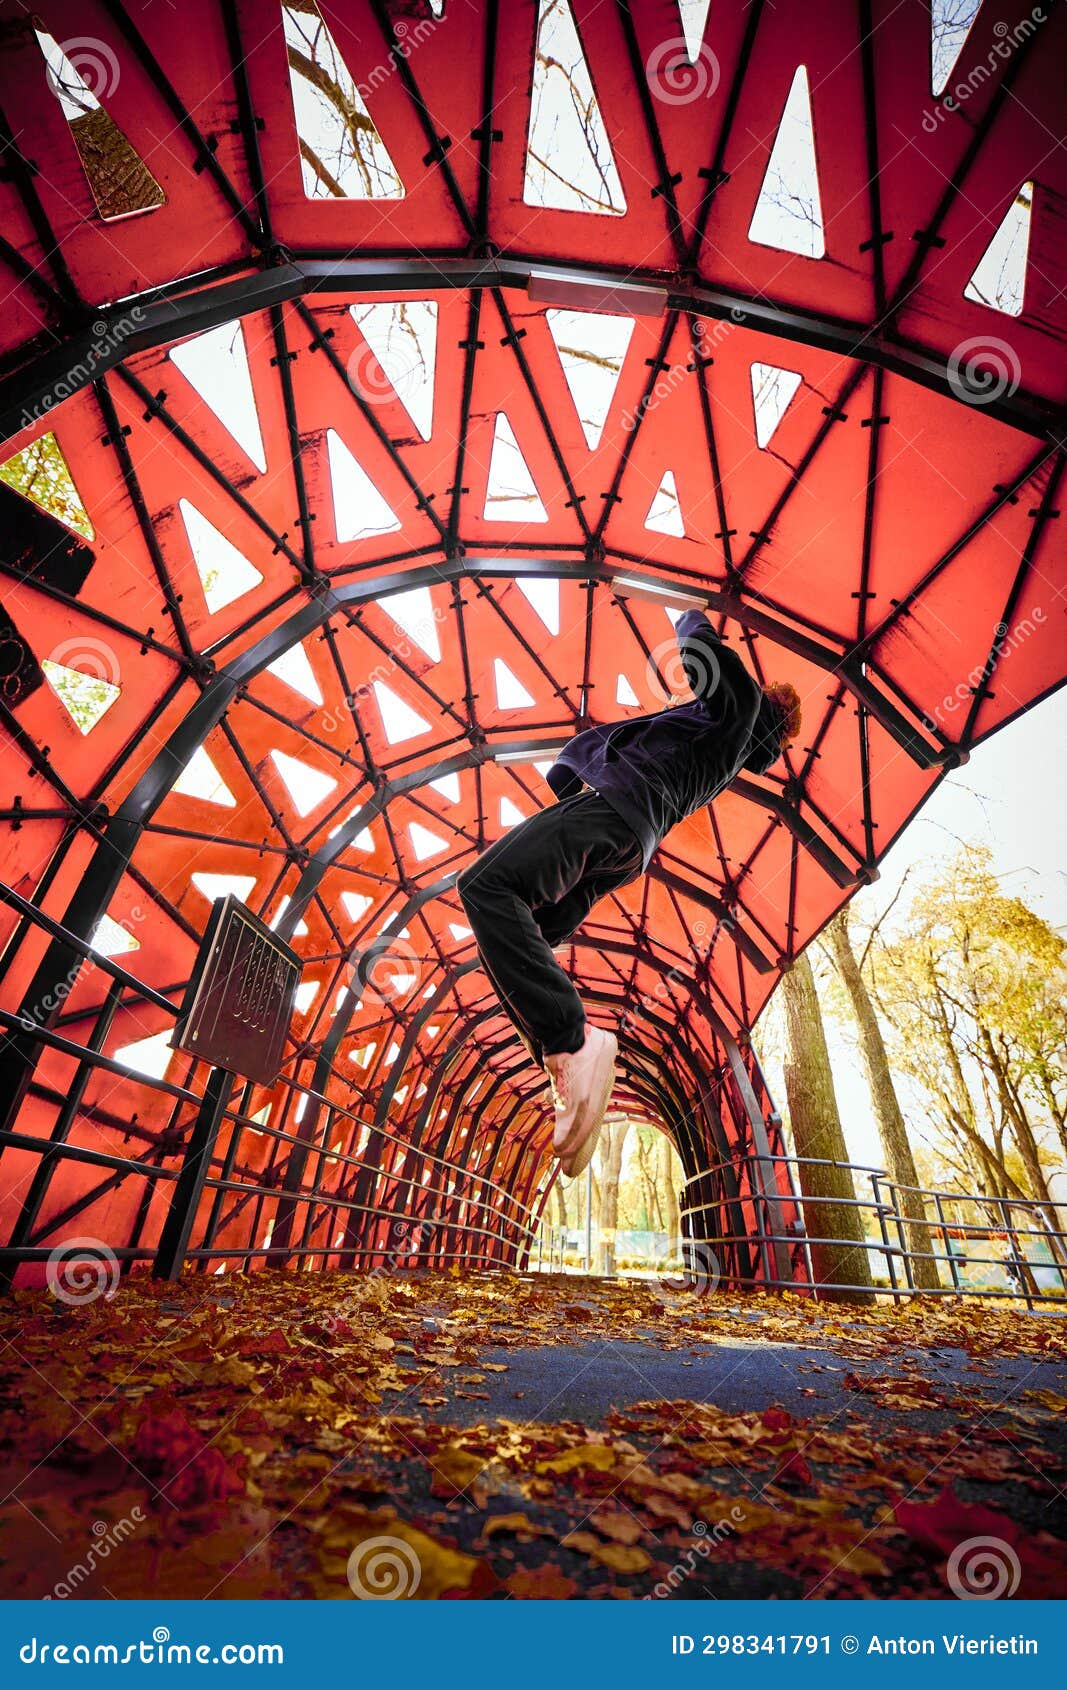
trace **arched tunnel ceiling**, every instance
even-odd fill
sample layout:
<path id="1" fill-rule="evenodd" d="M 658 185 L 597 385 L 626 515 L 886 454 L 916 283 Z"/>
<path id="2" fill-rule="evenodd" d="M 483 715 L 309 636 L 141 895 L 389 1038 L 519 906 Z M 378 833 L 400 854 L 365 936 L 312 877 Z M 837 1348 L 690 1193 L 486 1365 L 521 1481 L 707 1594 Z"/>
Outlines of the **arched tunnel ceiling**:
<path id="1" fill-rule="evenodd" d="M 567 958 L 595 1016 L 625 1023 L 626 1097 L 655 1116 L 714 1067 L 717 1032 L 750 1028 L 781 971 L 876 863 L 939 779 L 970 747 L 1063 682 L 1063 148 L 1058 149 L 1063 8 L 1006 35 L 988 8 L 934 46 L 965 98 L 931 94 L 931 11 L 926 2 L 712 5 L 703 44 L 684 41 L 675 3 L 405 4 L 192 0 L 181 7 L 44 0 L 37 18 L 5 2 L 0 60 L 3 458 L 20 494 L 70 475 L 69 527 L 38 525 L 17 497 L 3 565 L 11 667 L 5 690 L 7 882 L 86 932 L 107 909 L 99 943 L 167 993 L 186 980 L 213 894 L 233 884 L 305 957 L 294 1055 L 303 1073 L 325 1052 L 348 1095 L 420 1124 L 440 1095 L 463 1101 L 441 1139 L 466 1132 L 477 1089 L 522 1066 L 472 949 L 452 882 L 475 851 L 550 798 L 542 766 L 580 725 L 659 707 L 680 684 L 669 610 L 701 603 L 762 679 L 789 679 L 805 701 L 801 739 L 767 777 L 746 779 L 670 836 L 647 879 L 597 908 Z M 144 1005 L 120 1007 L 106 1047 L 151 1064 L 164 1017 Z M 494 1102 L 495 1119 L 545 1137 L 533 1072 Z M 104 987 L 91 973 L 73 988 L 67 1016 L 96 1009 Z M 22 948 L 4 989 L 15 1003 L 40 959 Z M 370 981 L 346 995 L 350 958 L 371 948 Z M 565 49 L 571 80 L 566 100 L 551 83 Z"/>

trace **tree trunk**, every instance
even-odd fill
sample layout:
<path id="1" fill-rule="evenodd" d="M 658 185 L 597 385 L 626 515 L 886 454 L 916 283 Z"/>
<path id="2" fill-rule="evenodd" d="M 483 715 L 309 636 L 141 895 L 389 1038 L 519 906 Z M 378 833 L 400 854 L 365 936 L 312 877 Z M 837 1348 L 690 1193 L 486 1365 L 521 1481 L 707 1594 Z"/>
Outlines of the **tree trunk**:
<path id="1" fill-rule="evenodd" d="M 859 1031 L 860 1048 L 883 1153 L 889 1173 L 898 1187 L 918 1187 L 919 1181 L 905 1123 L 896 1093 L 880 1025 L 850 940 L 846 908 L 829 925 L 827 931 L 838 973 L 846 990 Z M 910 1264 L 914 1285 L 921 1290 L 936 1290 L 941 1288 L 937 1262 L 918 1258 Z M 926 1225 L 914 1224 L 905 1228 L 908 1249 L 921 1256 L 933 1253 L 935 1242 Z M 914 1191 L 905 1189 L 897 1191 L 897 1200 L 903 1213 L 918 1224 L 926 1220 L 923 1200 Z"/>
<path id="2" fill-rule="evenodd" d="M 660 1134 L 660 1181 L 663 1205 L 666 1222 L 667 1242 L 666 1254 L 668 1262 L 677 1256 L 679 1247 L 679 1212 L 678 1193 L 674 1183 L 674 1169 L 671 1143 L 665 1134 Z"/>
<path id="3" fill-rule="evenodd" d="M 855 1197 L 816 988 L 807 956 L 801 955 L 784 975 L 781 984 L 786 1024 L 785 1085 L 796 1157 L 822 1159 L 832 1165 L 811 1165 L 800 1161 L 798 1177 L 805 1200 L 803 1207 L 816 1283 L 850 1287 L 824 1294 L 841 1301 L 867 1301 L 873 1291 L 862 1216 L 851 1204 Z"/>
<path id="4" fill-rule="evenodd" d="M 628 1121 L 622 1120 L 604 1125 L 599 1148 L 600 1182 L 599 1227 L 602 1256 L 602 1271 L 607 1275 L 615 1272 L 615 1250 L 618 1221 L 618 1206 L 619 1184 L 624 1148 L 629 1126 Z"/>

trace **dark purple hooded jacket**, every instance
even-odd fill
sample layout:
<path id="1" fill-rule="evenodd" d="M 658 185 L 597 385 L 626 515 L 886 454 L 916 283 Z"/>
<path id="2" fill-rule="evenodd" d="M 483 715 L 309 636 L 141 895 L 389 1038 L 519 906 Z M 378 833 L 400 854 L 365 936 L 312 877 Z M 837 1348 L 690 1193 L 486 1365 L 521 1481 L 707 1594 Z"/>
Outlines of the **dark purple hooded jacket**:
<path id="1" fill-rule="evenodd" d="M 584 782 L 606 800 L 632 830 L 642 844 L 644 869 L 666 833 L 678 822 L 715 798 L 745 765 L 761 774 L 778 755 L 780 724 L 776 711 L 735 651 L 721 641 L 704 613 L 691 609 L 680 616 L 675 630 L 681 660 L 694 700 L 649 715 L 597 726 L 582 732 L 566 745 L 546 777 L 558 799 L 574 795 Z"/>

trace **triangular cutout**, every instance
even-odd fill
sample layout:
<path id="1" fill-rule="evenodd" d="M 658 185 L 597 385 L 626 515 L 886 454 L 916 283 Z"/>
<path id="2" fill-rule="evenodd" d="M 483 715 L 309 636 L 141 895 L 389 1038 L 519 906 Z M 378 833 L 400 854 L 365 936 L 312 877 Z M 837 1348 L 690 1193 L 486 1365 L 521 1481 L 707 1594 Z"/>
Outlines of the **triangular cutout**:
<path id="1" fill-rule="evenodd" d="M 171 349 L 169 357 L 204 402 L 250 460 L 263 473 L 266 469 L 266 459 L 243 331 L 239 321 L 231 321 L 203 333 Z"/>
<path id="2" fill-rule="evenodd" d="M 47 82 L 67 121 L 100 218 L 107 222 L 154 211 L 166 202 L 166 195 L 137 152 L 102 106 L 96 92 L 111 93 L 119 86 L 120 66 L 112 50 L 100 38 L 80 37 L 59 45 L 52 36 L 37 27 L 35 33 L 45 59 Z"/>
<path id="3" fill-rule="evenodd" d="M 111 957 L 140 949 L 140 942 L 129 932 L 111 917 L 106 914 L 101 917 L 90 939 L 91 948 L 102 956 Z"/>
<path id="4" fill-rule="evenodd" d="M 180 498 L 179 506 L 196 567 L 200 578 L 208 611 L 214 615 L 262 583 L 263 576 L 236 547 L 189 501 Z"/>
<path id="5" fill-rule="evenodd" d="M 48 659 L 42 659 L 40 666 L 46 679 L 70 718 L 83 736 L 90 734 L 120 695 L 120 687 L 99 677 L 89 675 Z"/>
<path id="6" fill-rule="evenodd" d="M 186 796 L 229 807 L 235 806 L 236 800 L 207 753 L 202 746 L 196 749 L 182 770 L 171 789 L 173 795 Z"/>
<path id="7" fill-rule="evenodd" d="M 700 56 L 710 8 L 710 0 L 678 0 L 683 36 L 686 48 L 686 54 L 690 63 L 695 65 Z"/>
<path id="8" fill-rule="evenodd" d="M 255 877 L 199 872 L 191 875 L 191 881 L 195 888 L 210 902 L 231 894 L 241 901 L 246 903 L 256 883 Z"/>
<path id="9" fill-rule="evenodd" d="M 803 379 L 799 373 L 764 363 L 753 363 L 750 368 L 755 430 L 757 446 L 762 449 L 767 447 Z"/>
<path id="10" fill-rule="evenodd" d="M 460 779 L 457 771 L 434 779 L 428 783 L 430 787 L 449 802 L 456 803 L 460 801 L 461 794 Z"/>
<path id="11" fill-rule="evenodd" d="M 674 474 L 669 470 L 664 473 L 645 520 L 644 526 L 651 530 L 678 537 L 684 537 L 685 531 Z"/>
<path id="12" fill-rule="evenodd" d="M 441 651 L 430 588 L 421 587 L 392 595 L 378 602 L 381 608 L 393 621 L 399 629 L 418 645 L 433 662 L 440 661 Z"/>
<path id="13" fill-rule="evenodd" d="M 356 1050 L 350 1052 L 350 1060 L 365 1070 L 368 1066 L 377 1048 L 376 1042 L 371 1042 Z"/>
<path id="14" fill-rule="evenodd" d="M 619 673 L 616 694 L 616 702 L 625 707 L 637 706 L 640 702 L 629 680 L 625 674 Z"/>
<path id="15" fill-rule="evenodd" d="M 483 515 L 486 520 L 522 522 L 546 522 L 548 517 L 532 476 L 506 415 L 501 411 L 496 418 Z"/>
<path id="16" fill-rule="evenodd" d="M 531 708 L 536 702 L 511 670 L 499 657 L 494 662 L 494 677 L 498 708 L 503 710 Z"/>
<path id="17" fill-rule="evenodd" d="M 294 998 L 295 1008 L 298 1013 L 305 1014 L 309 1010 L 319 991 L 321 983 L 316 981 L 303 981 L 298 986 Z"/>
<path id="18" fill-rule="evenodd" d="M 297 641 L 267 666 L 267 670 L 310 702 L 320 706 L 323 702 L 323 695 L 304 646 Z"/>
<path id="19" fill-rule="evenodd" d="M 54 433 L 46 433 L 0 464 L 0 478 L 9 486 L 51 516 L 91 541 L 95 538 L 95 531 L 75 485 L 65 458 Z"/>
<path id="20" fill-rule="evenodd" d="M 523 198 L 525 203 L 540 207 L 605 215 L 622 215 L 627 204 L 569 0 L 539 0 L 533 63 L 532 97 L 525 163 Z"/>
<path id="21" fill-rule="evenodd" d="M 385 735 L 389 744 L 395 744 L 418 736 L 428 731 L 431 725 L 394 692 L 382 682 L 373 681 L 372 685 L 381 715 Z"/>
<path id="22" fill-rule="evenodd" d="M 412 822 L 409 827 L 409 833 L 416 859 L 422 861 L 438 853 L 446 848 L 448 842 L 420 824 Z"/>
<path id="23" fill-rule="evenodd" d="M 527 819 L 524 814 L 513 801 L 506 797 L 502 797 L 500 801 L 500 817 L 501 825 L 505 830 Z"/>
<path id="24" fill-rule="evenodd" d="M 450 932 L 457 941 L 461 942 L 473 936 L 473 930 L 468 926 L 454 922 L 449 922 L 449 928 Z"/>
<path id="25" fill-rule="evenodd" d="M 365 539 L 398 530 L 402 526 L 396 515 L 341 438 L 332 430 L 327 430 L 327 441 L 337 542 Z"/>
<path id="26" fill-rule="evenodd" d="M 438 303 L 430 299 L 360 303 L 350 306 L 350 313 L 373 354 L 373 361 L 361 350 L 348 361 L 347 370 L 350 382 L 357 393 L 372 404 L 394 395 L 403 405 L 423 440 L 430 440 L 432 430 L 438 315 Z"/>
<path id="27" fill-rule="evenodd" d="M 1019 316 L 1023 310 L 1033 202 L 1033 181 L 1023 183 L 964 290 L 966 298 L 1008 315 Z"/>
<path id="28" fill-rule="evenodd" d="M 282 897 L 277 910 L 269 925 L 272 930 L 278 930 L 291 900 L 288 894 Z M 309 930 L 306 922 L 300 918 L 292 929 L 292 937 L 298 937 L 307 936 Z"/>
<path id="29" fill-rule="evenodd" d="M 299 4 L 283 5 L 282 12 L 304 188 L 307 198 L 398 199 L 404 197 L 404 186 L 358 88 L 332 36 L 312 0 L 299 0 Z"/>
<path id="30" fill-rule="evenodd" d="M 812 258 L 821 258 L 826 254 L 808 76 L 803 64 L 795 72 L 748 233 L 749 241 Z"/>
<path id="31" fill-rule="evenodd" d="M 113 1058 L 137 1074 L 151 1079 L 162 1080 L 165 1076 L 174 1053 L 170 1043 L 171 1033 L 168 1028 L 161 1032 L 117 1048 L 111 1053 Z"/>
<path id="32" fill-rule="evenodd" d="M 549 633 L 557 636 L 560 628 L 560 584 L 558 579 L 540 579 L 518 577 L 515 583 Z"/>
<path id="33" fill-rule="evenodd" d="M 634 330 L 634 320 L 630 317 L 565 309 L 548 309 L 546 321 L 559 355 L 565 379 L 579 417 L 587 444 L 591 450 L 597 448 L 608 416 L 622 366 Z"/>
<path id="34" fill-rule="evenodd" d="M 943 92 L 959 58 L 980 9 L 982 0 L 930 0 L 931 46 L 931 91 L 936 97 Z"/>
<path id="35" fill-rule="evenodd" d="M 298 815 L 303 818 L 315 811 L 338 786 L 337 780 L 320 770 L 275 748 L 270 755 L 279 775 L 291 798 Z"/>
<path id="36" fill-rule="evenodd" d="M 342 891 L 341 896 L 341 901 L 351 921 L 355 923 L 372 907 L 373 900 L 370 896 L 352 891 Z"/>

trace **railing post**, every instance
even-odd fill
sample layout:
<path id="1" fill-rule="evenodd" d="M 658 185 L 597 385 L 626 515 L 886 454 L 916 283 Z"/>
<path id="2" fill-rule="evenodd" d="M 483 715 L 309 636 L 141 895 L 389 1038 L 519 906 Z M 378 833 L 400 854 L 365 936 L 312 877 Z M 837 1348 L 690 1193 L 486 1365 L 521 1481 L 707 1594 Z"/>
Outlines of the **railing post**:
<path id="1" fill-rule="evenodd" d="M 1016 1271 L 1017 1280 L 1028 1309 L 1032 1312 L 1034 1305 L 1034 1287 L 1028 1261 L 1021 1252 L 1018 1237 L 1012 1224 L 1010 1206 L 1004 1198 L 998 1198 L 997 1203 L 1009 1241 L 1012 1253 L 1011 1261 Z"/>
<path id="2" fill-rule="evenodd" d="M 894 1252 L 886 1222 L 886 1206 L 883 1201 L 880 1185 L 880 1175 L 871 1171 L 870 1177 L 875 1206 L 883 1241 L 885 1256 L 894 1302 L 901 1301 L 901 1293 L 898 1288 L 896 1271 L 893 1256 Z M 901 1236 L 901 1245 L 906 1265 L 907 1259 L 903 1238 Z"/>
<path id="3" fill-rule="evenodd" d="M 940 1193 L 934 1191 L 933 1195 L 939 1219 L 945 1256 L 947 1257 L 955 1291 L 959 1295 L 963 1295 L 955 1255 L 950 1246 L 946 1219 Z"/>
<path id="4" fill-rule="evenodd" d="M 775 1167 L 761 1111 L 737 1042 L 733 1037 L 727 1036 L 724 1041 L 733 1077 L 748 1117 L 756 1157 L 754 1163 L 758 1193 L 766 1200 L 767 1218 L 773 1239 L 775 1270 L 775 1279 L 783 1284 L 791 1283 L 791 1264 L 784 1236 L 784 1222 L 775 1181 Z"/>
<path id="5" fill-rule="evenodd" d="M 228 1070 L 213 1068 L 210 1073 L 196 1118 L 187 1145 L 156 1255 L 153 1278 L 173 1281 L 179 1279 L 219 1128 L 227 1106 L 235 1077 Z"/>

